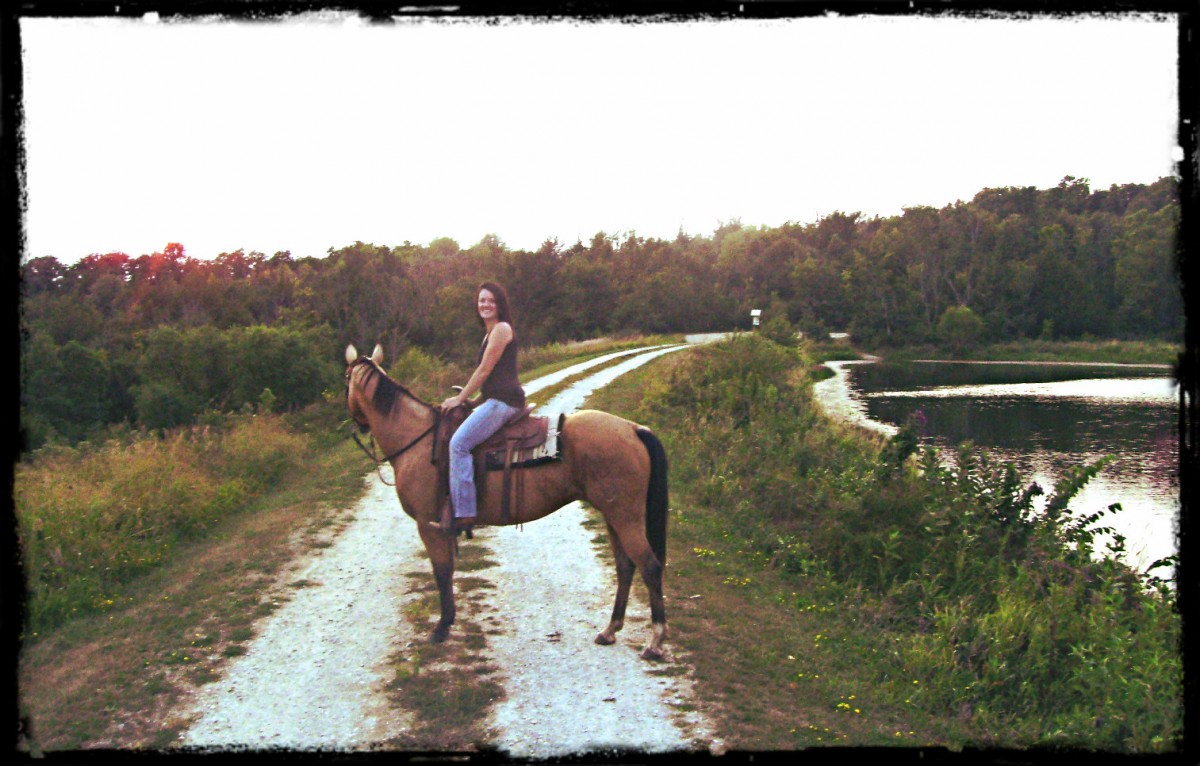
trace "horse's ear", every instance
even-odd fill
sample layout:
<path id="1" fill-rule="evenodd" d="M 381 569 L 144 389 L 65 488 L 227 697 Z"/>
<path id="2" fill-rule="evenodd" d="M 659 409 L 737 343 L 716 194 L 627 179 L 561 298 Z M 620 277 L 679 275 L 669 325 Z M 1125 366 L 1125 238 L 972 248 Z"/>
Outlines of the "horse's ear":
<path id="1" fill-rule="evenodd" d="M 348 365 L 353 363 L 358 357 L 358 353 L 354 345 L 352 344 L 347 346 L 345 353 L 345 358 Z"/>
<path id="2" fill-rule="evenodd" d="M 373 362 L 377 365 L 381 365 L 383 358 L 383 350 L 381 344 L 376 344 L 372 353 L 371 358 Z"/>

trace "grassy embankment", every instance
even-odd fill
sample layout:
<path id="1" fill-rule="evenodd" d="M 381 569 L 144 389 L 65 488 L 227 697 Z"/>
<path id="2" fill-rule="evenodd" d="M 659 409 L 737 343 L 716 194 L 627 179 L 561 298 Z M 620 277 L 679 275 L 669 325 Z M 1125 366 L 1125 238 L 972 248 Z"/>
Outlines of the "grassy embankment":
<path id="1" fill-rule="evenodd" d="M 1048 747 L 1143 753 L 1171 752 L 1182 733 L 1180 623 L 1171 595 L 1093 550 L 1091 533 L 1062 510 L 1089 473 L 1083 470 L 1058 487 L 1046 517 L 1035 514 L 1021 478 L 978 455 L 964 452 L 951 471 L 918 453 L 911 428 L 888 442 L 824 418 L 812 398 L 810 359 L 759 338 L 748 337 L 664 359 L 619 380 L 588 403 L 654 426 L 668 447 L 672 463 L 672 513 L 667 584 L 675 654 L 694 668 L 700 694 L 715 710 L 722 736 L 732 749 L 759 751 L 840 745 L 975 748 Z"/>
<path id="2" fill-rule="evenodd" d="M 244 652 L 257 619 L 271 613 L 289 597 L 290 584 L 280 579 L 288 561 L 306 550 L 327 545 L 346 518 L 348 504 L 363 491 L 363 458 L 336 433 L 337 419 L 329 407 L 305 420 L 271 415 L 216 418 L 205 427 L 179 430 L 161 437 L 127 433 L 101 444 L 43 450 L 16 466 L 16 505 L 28 599 L 18 682 L 20 711 L 31 750 L 58 751 L 91 747 L 156 748 L 173 743 L 179 728 L 169 714 L 186 689 L 216 680 L 224 662 Z"/>
<path id="3" fill-rule="evenodd" d="M 287 581 L 286 564 L 303 552 L 330 545 L 362 491 L 369 463 L 338 427 L 347 416 L 340 390 L 300 415 L 211 415 L 199 426 L 156 435 L 117 429 L 105 442 L 48 448 L 26 457 L 15 468 L 15 505 L 28 590 L 18 678 L 20 713 L 27 727 L 21 746 L 36 751 L 61 751 L 92 747 L 157 748 L 173 744 L 182 725 L 170 713 L 187 689 L 216 680 L 227 660 L 245 652 L 259 619 L 277 609 L 301 583 Z M 662 340 L 634 338 L 559 345 L 530 351 L 524 358 L 527 379 L 604 353 Z M 393 375 L 432 402 L 467 374 L 411 351 L 387 366 Z M 436 748 L 437 738 L 414 743 Z M 470 578 L 459 583 L 469 592 Z"/>
<path id="4" fill-rule="evenodd" d="M 983 345 L 956 353 L 934 346 L 911 346 L 875 352 L 892 360 L 931 359 L 960 359 L 966 361 L 1014 361 L 1047 362 L 1108 363 L 1148 365 L 1174 365 L 1182 348 L 1177 344 L 1161 341 L 1101 340 L 1066 341 L 1049 341 L 1033 339 Z"/>

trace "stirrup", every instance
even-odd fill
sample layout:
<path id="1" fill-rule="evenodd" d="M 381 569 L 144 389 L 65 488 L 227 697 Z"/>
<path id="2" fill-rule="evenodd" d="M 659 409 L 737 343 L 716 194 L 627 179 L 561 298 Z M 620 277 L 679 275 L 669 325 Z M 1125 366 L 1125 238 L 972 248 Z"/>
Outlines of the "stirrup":
<path id="1" fill-rule="evenodd" d="M 435 529 L 445 532 L 452 530 L 453 526 L 451 503 L 450 499 L 446 498 L 439 509 L 437 520 L 432 520 L 427 523 Z"/>
<path id="2" fill-rule="evenodd" d="M 456 533 L 461 532 L 467 532 L 469 538 L 476 522 L 476 516 L 468 517 L 454 517 L 448 524 L 444 520 L 438 521 L 428 521 L 429 526 L 440 531 Z"/>

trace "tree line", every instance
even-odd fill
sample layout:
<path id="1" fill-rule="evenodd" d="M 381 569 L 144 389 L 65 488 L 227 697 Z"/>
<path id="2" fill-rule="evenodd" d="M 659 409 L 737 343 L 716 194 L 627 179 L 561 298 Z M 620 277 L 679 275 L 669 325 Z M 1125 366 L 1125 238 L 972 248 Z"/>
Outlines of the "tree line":
<path id="1" fill-rule="evenodd" d="M 972 200 L 941 207 L 912 207 L 891 218 L 836 212 L 815 223 L 760 227 L 724 222 L 709 236 L 678 235 L 672 240 L 599 232 L 588 243 L 548 240 L 536 251 L 512 250 L 493 234 L 466 248 L 450 238 L 388 246 L 357 242 L 318 258 L 236 251 L 209 260 L 190 258 L 179 243 L 149 255 L 93 254 L 69 265 L 47 255 L 21 265 L 22 373 L 21 420 L 26 448 L 57 438 L 78 441 L 107 423 L 163 428 L 188 422 L 207 409 L 296 409 L 338 386 L 340 349 L 349 341 L 367 349 L 380 342 L 394 360 L 407 351 L 449 364 L 470 364 L 479 334 L 471 312 L 474 289 L 484 279 L 497 279 L 508 287 L 522 344 L 531 346 L 619 333 L 701 332 L 749 328 L 751 308 L 764 309 L 767 319 L 807 334 L 849 331 L 859 344 L 874 347 L 1037 338 L 1181 338 L 1184 308 L 1176 270 L 1176 237 L 1180 216 L 1176 179 L 1092 191 L 1087 180 L 1068 177 L 1054 188 L 1012 187 L 983 189 Z"/>

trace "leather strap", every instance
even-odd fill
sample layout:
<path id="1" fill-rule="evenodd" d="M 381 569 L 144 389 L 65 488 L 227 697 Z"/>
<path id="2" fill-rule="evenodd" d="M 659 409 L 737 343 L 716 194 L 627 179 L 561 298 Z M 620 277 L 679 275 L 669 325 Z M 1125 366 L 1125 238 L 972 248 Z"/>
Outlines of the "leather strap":
<path id="1" fill-rule="evenodd" d="M 513 455 L 516 443 L 516 440 L 509 440 L 506 446 L 505 459 L 503 474 L 503 491 L 501 505 L 501 521 L 502 525 L 508 525 L 511 521 L 511 493 L 512 471 Z"/>

